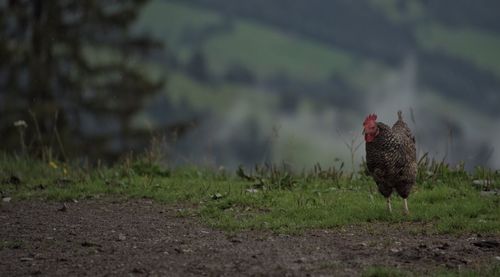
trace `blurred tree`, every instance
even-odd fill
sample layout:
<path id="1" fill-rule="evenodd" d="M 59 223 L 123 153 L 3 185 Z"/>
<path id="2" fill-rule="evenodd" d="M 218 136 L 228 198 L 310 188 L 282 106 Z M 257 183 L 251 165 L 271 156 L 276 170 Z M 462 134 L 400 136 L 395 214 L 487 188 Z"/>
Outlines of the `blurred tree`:
<path id="1" fill-rule="evenodd" d="M 206 59 L 202 51 L 199 50 L 194 52 L 191 58 L 186 65 L 186 72 L 195 79 L 201 82 L 206 82 L 210 80 L 210 77 L 208 71 Z"/>
<path id="2" fill-rule="evenodd" d="M 256 78 L 252 71 L 245 66 L 245 65 L 237 63 L 230 65 L 226 71 L 224 78 L 226 81 L 234 83 L 251 84 L 255 82 Z"/>
<path id="3" fill-rule="evenodd" d="M 47 158 L 52 153 L 64 156 L 66 151 L 93 156 L 105 157 L 107 151 L 113 148 L 130 146 L 134 140 L 134 131 L 131 127 L 132 118 L 142 107 L 144 100 L 162 87 L 163 78 L 149 76 L 144 60 L 154 51 L 163 48 L 160 43 L 146 36 L 131 32 L 133 24 L 146 0 L 105 1 L 51 0 L 10 0 L 0 2 L 0 136 L 2 140 L 0 148 L 9 149 L 20 144 L 18 134 L 12 123 L 21 119 L 27 121 L 26 142 L 34 154 Z"/>

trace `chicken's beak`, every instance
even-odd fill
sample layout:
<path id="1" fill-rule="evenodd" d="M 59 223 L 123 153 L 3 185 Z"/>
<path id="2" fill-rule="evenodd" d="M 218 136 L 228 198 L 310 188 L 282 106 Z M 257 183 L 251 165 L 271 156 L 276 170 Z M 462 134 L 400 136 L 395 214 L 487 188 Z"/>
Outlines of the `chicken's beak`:
<path id="1" fill-rule="evenodd" d="M 362 134 L 363 135 L 365 135 L 365 129 L 363 127 Z"/>

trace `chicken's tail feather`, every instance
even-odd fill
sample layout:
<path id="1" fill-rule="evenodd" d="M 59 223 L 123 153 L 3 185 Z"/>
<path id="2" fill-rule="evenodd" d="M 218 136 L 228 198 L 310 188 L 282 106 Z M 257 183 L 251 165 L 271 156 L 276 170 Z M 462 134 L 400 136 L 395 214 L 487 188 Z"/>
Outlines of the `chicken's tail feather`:
<path id="1" fill-rule="evenodd" d="M 398 120 L 403 120 L 402 115 L 402 111 L 400 110 L 399 109 L 397 113 L 398 117 Z"/>

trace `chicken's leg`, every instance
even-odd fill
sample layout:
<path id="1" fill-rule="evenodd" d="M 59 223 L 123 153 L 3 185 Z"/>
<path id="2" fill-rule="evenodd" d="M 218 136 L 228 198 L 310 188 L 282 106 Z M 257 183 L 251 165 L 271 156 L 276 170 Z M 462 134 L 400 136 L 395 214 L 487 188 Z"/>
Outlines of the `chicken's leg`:
<path id="1" fill-rule="evenodd" d="M 387 207 L 389 212 L 392 213 L 392 210 L 391 201 L 390 197 L 387 197 L 386 199 L 387 203 Z"/>
<path id="2" fill-rule="evenodd" d="M 404 213 L 405 215 L 409 215 L 409 211 L 408 207 L 407 200 L 408 199 L 404 198 Z"/>

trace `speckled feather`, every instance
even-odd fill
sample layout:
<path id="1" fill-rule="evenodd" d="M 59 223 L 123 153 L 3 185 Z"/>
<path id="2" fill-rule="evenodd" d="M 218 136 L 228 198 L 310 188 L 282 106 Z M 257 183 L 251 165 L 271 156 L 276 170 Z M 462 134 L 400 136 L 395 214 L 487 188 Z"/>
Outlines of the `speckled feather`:
<path id="1" fill-rule="evenodd" d="M 407 125 L 402 118 L 401 112 L 398 112 L 398 119 L 392 128 L 381 122 L 376 122 L 379 129 L 379 133 L 372 142 L 366 142 L 366 159 L 368 170 L 373 177 L 377 185 L 379 190 L 385 197 L 389 197 L 395 189 L 402 198 L 408 198 L 410 191 L 416 180 L 416 174 L 417 168 L 415 139 Z"/>

